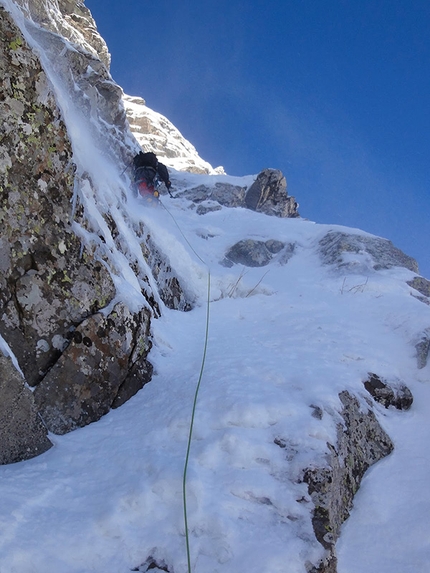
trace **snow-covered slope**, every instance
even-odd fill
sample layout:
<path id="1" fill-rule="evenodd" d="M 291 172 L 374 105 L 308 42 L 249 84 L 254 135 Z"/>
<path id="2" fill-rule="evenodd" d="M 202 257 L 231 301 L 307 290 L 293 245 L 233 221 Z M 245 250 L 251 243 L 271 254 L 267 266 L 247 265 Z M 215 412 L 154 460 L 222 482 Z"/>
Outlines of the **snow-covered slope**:
<path id="1" fill-rule="evenodd" d="M 165 209 L 151 210 L 130 198 L 128 202 L 130 222 L 144 221 L 155 239 L 167 249 L 176 271 L 184 278 L 200 304 L 188 314 L 164 309 L 162 317 L 154 323 L 154 347 L 151 357 L 157 372 L 153 380 L 127 404 L 95 424 L 62 437 L 52 436 L 56 447 L 37 459 L 0 469 L 3 535 L 0 541 L 2 572 L 125 573 L 152 557 L 172 571 L 186 572 L 186 560 L 181 485 L 193 400 L 203 356 L 206 323 L 208 270 L 211 274 L 208 350 L 197 407 L 187 486 L 192 571 L 303 573 L 305 561 L 317 562 L 323 551 L 312 535 L 310 498 L 300 478 L 304 467 L 324 462 L 328 442 L 334 443 L 340 405 L 338 393 L 345 389 L 361 397 L 363 408 L 367 407 L 362 381 L 370 370 L 406 381 L 417 399 L 410 414 L 377 407 L 379 420 L 395 441 L 395 452 L 367 477 L 341 543 L 339 572 L 404 573 L 406 560 L 416 572 L 425 573 L 430 555 L 426 532 L 430 499 L 426 485 L 430 462 L 427 448 L 430 395 L 428 368 L 418 371 L 412 343 L 417 333 L 429 324 L 429 308 L 411 296 L 406 281 L 413 273 L 401 268 L 377 272 L 364 266 L 365 255 L 355 256 L 363 271 L 348 275 L 321 264 L 317 243 L 330 229 L 348 231 L 301 220 L 281 220 L 243 210 L 225 208 L 198 218 L 181 200 L 163 198 Z M 280 240 L 296 244 L 295 254 L 285 266 L 276 260 L 264 269 L 220 266 L 226 248 L 242 237 Z M 313 417 L 311 405 L 322 409 L 322 419 Z M 131 228 L 124 235 L 134 244 Z M 279 439 L 288 444 L 286 449 L 275 444 Z"/>
<path id="2" fill-rule="evenodd" d="M 335 444 L 341 409 L 339 392 L 346 390 L 358 398 L 364 412 L 370 407 L 363 383 L 369 372 L 406 383 L 416 399 L 408 413 L 374 406 L 378 420 L 394 441 L 395 451 L 368 472 L 339 545 L 339 573 L 427 573 L 430 551 L 428 528 L 430 455 L 428 451 L 430 403 L 429 366 L 418 369 L 415 344 L 430 325 L 430 307 L 416 298 L 417 293 L 407 284 L 416 274 L 400 266 L 376 271 L 368 252 L 350 252 L 345 266 L 323 264 L 319 242 L 331 230 L 359 236 L 361 231 L 296 219 L 278 219 L 244 209 L 222 208 L 199 217 L 192 203 L 179 195 L 182 190 L 223 181 L 247 187 L 252 179 L 175 172 L 172 178 L 177 199 L 163 196 L 160 209 L 150 209 L 133 196 L 122 164 L 113 164 L 110 143 L 97 136 L 97 116 L 85 124 L 76 106 L 77 94 L 66 85 L 47 54 L 42 61 L 60 101 L 80 174 L 85 172 L 93 187 L 79 188 L 92 221 L 101 221 L 108 210 L 128 254 L 118 253 L 113 240 L 108 243 L 118 296 L 135 308 L 143 303 L 131 263 L 143 259 L 136 229 L 143 227 L 168 258 L 173 271 L 184 283 L 195 307 L 187 313 L 167 309 L 160 300 L 161 316 L 152 323 L 153 348 L 149 356 L 157 371 L 152 381 L 127 403 L 96 423 L 63 436 L 49 436 L 56 446 L 38 458 L 0 468 L 1 573 L 125 573 L 132 570 L 186 573 L 187 564 L 182 483 L 195 390 L 200 380 L 186 484 L 191 571 L 206 573 L 303 573 L 324 556 L 324 549 L 315 539 L 312 523 L 313 504 L 303 477 L 303 469 L 327 464 L 328 443 Z M 291 259 L 282 252 L 263 268 L 221 264 L 229 247 L 247 238 L 264 241 L 275 240 L 293 246 Z M 24 30 L 37 49 L 33 28 Z M 94 240 L 93 234 L 82 232 L 82 240 Z"/>

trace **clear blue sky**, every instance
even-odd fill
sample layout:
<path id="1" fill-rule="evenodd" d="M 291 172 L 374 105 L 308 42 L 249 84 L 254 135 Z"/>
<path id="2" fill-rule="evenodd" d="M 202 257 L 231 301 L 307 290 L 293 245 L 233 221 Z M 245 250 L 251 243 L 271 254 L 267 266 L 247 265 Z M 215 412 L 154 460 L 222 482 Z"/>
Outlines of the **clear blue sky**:
<path id="1" fill-rule="evenodd" d="M 166 116 L 194 144 L 202 158 L 214 166 L 222 165 L 230 175 L 256 174 L 266 167 L 280 168 L 287 178 L 289 194 L 295 196 L 302 216 L 321 223 L 333 223 L 356 227 L 392 240 L 395 245 L 417 259 L 423 275 L 430 278 L 429 236 L 430 232 L 430 0 L 424 0 L 191 0 L 150 2 L 146 0 L 85 0 L 112 55 L 111 74 L 127 94 L 143 96 L 148 106 Z"/>

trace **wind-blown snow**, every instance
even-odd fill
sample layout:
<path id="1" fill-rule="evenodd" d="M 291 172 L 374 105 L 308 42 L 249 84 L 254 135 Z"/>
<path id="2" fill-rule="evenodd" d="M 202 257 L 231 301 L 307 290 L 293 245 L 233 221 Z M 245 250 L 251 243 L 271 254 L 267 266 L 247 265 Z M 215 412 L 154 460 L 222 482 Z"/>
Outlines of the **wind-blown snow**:
<path id="1" fill-rule="evenodd" d="M 152 210 L 133 198 L 119 167 L 112 166 L 110 150 L 94 139 L 93 126 L 81 122 L 72 100 L 47 59 L 43 62 L 59 97 L 80 171 L 87 170 L 98 191 L 95 197 L 85 187 L 77 189 L 91 218 L 100 224 L 110 252 L 119 294 L 135 308 L 145 303 L 127 260 L 110 241 L 101 213 L 111 212 L 133 257 L 145 264 L 132 225 L 143 220 L 198 304 L 188 313 L 164 309 L 161 318 L 153 321 L 154 346 L 149 357 L 155 368 L 154 379 L 126 404 L 92 425 L 63 436 L 49 435 L 56 447 L 34 459 L 0 468 L 0 573 L 127 573 L 152 555 L 178 573 L 187 571 L 182 500 L 182 478 L 193 399 L 202 360 L 205 337 L 208 270 L 211 276 L 208 352 L 197 407 L 187 486 L 188 512 L 192 566 L 195 573 L 304 573 L 304 561 L 318 562 L 324 551 L 314 538 L 311 521 L 312 505 L 301 477 L 303 468 L 324 462 L 327 442 L 335 443 L 340 407 L 338 393 L 346 389 L 360 396 L 365 409 L 363 382 L 369 371 L 406 382 L 416 398 L 411 411 L 402 413 L 376 406 L 378 418 L 395 443 L 394 453 L 368 471 L 339 543 L 339 573 L 426 573 L 430 562 L 429 526 L 430 496 L 427 484 L 430 470 L 429 435 L 430 396 L 429 367 L 417 371 L 414 346 L 418 334 L 429 325 L 430 309 L 411 296 L 407 282 L 414 274 L 400 268 L 376 272 L 362 264 L 360 272 L 346 275 L 322 264 L 318 254 L 318 241 L 331 229 L 357 233 L 344 227 L 321 225 L 299 219 L 278 219 L 243 209 L 224 209 L 198 217 L 185 200 L 162 197 L 163 208 Z M 295 244 L 294 256 L 284 265 L 277 259 L 264 269 L 220 266 L 227 248 L 242 238 L 273 239 Z M 219 177 L 172 173 L 174 191 Z M 312 416 L 315 405 L 325 412 L 321 420 Z M 350 255 L 363 263 L 362 255 Z"/>

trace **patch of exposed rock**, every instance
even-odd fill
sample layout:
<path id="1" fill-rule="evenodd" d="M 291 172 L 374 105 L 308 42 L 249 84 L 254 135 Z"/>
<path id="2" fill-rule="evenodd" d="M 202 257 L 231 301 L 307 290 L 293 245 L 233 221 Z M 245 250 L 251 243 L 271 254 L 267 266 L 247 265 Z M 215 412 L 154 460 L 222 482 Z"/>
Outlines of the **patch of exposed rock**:
<path id="1" fill-rule="evenodd" d="M 294 244 L 286 244 L 280 241 L 272 239 L 265 241 L 260 241 L 249 239 L 245 239 L 237 243 L 230 248 L 226 254 L 225 258 L 222 262 L 223 266 L 231 267 L 234 264 L 239 264 L 250 267 L 260 267 L 265 266 L 276 259 L 280 264 L 285 264 L 293 254 L 295 246 Z"/>
<path id="2" fill-rule="evenodd" d="M 210 164 L 202 159 L 195 148 L 167 118 L 147 107 L 144 99 L 123 94 L 123 101 L 131 131 L 141 146 L 146 151 L 154 151 L 163 163 L 180 171 L 203 174 L 223 174 L 225 170 L 221 167 L 213 168 Z"/>
<path id="3" fill-rule="evenodd" d="M 246 192 L 246 187 L 237 186 L 224 182 L 216 182 L 213 186 L 201 185 L 180 193 L 180 195 L 191 201 L 198 206 L 203 206 L 207 207 L 209 203 L 215 205 L 229 207 L 244 207 L 245 196 Z M 207 210 L 215 210 L 210 208 Z"/>
<path id="4" fill-rule="evenodd" d="M 160 251 L 152 240 L 149 233 L 141 243 L 142 252 L 151 269 L 153 275 L 157 284 L 160 297 L 165 305 L 171 309 L 183 311 L 188 311 L 192 309 L 195 301 L 193 295 L 187 291 L 184 281 L 180 280 L 174 272 L 170 263 L 168 256 Z"/>
<path id="5" fill-rule="evenodd" d="M 287 185 L 286 180 L 281 171 L 273 169 L 264 169 L 257 177 L 255 181 L 247 191 L 245 198 L 245 203 L 246 207 L 252 210 L 274 216 L 291 218 L 299 216 L 297 209 L 298 205 L 294 197 L 289 197 L 287 193 Z"/>
<path id="6" fill-rule="evenodd" d="M 72 340 L 55 364 L 35 389 L 34 394 L 35 400 L 44 421 L 49 430 L 57 434 L 63 434 L 97 420 L 109 411 L 112 405 L 119 406 L 140 389 L 152 376 L 152 366 L 145 359 L 152 345 L 149 339 L 150 316 L 148 311 L 143 310 L 139 313 L 131 313 L 124 304 L 118 303 L 107 316 L 99 312 L 85 320 L 74 330 Z"/>
<path id="7" fill-rule="evenodd" d="M 133 572 L 146 573 L 151 570 L 160 572 L 173 573 L 173 568 L 169 567 L 169 565 L 162 559 L 157 559 L 151 556 L 149 556 L 140 566 L 132 569 Z"/>
<path id="8" fill-rule="evenodd" d="M 417 368 L 422 369 L 427 366 L 429 354 L 430 354 L 430 328 L 424 331 L 421 335 L 418 341 L 415 346 L 416 350 Z"/>
<path id="9" fill-rule="evenodd" d="M 44 28 L 65 38 L 101 60 L 108 70 L 109 69 L 111 58 L 106 43 L 98 32 L 96 25 L 89 9 L 85 6 L 83 2 L 74 0 L 32 0 L 29 2 L 25 0 L 14 0 L 21 8 L 28 18 Z"/>
<path id="10" fill-rule="evenodd" d="M 341 414 L 343 421 L 337 427 L 337 441 L 336 445 L 328 444 L 327 466 L 306 469 L 303 476 L 304 482 L 308 484 L 308 491 L 314 505 L 312 521 L 316 537 L 327 551 L 327 557 L 317 566 L 308 566 L 309 573 L 336 573 L 336 557 L 335 544 L 339 536 L 342 523 L 346 520 L 353 505 L 353 498 L 359 488 L 363 475 L 370 466 L 389 454 L 393 449 L 393 445 L 389 437 L 381 427 L 371 409 L 363 410 L 357 398 L 345 391 L 339 395 L 342 406 Z"/>
<path id="11" fill-rule="evenodd" d="M 411 281 L 407 281 L 407 284 L 415 290 L 419 292 L 422 296 L 417 295 L 413 293 L 413 296 L 425 304 L 430 305 L 430 281 L 420 276 L 415 276 Z"/>
<path id="12" fill-rule="evenodd" d="M 29 388 L 25 386 L 24 380 L 15 367 L 9 357 L 4 356 L 0 353 L 0 464 L 9 464 L 34 457 L 48 450 L 52 445 L 47 436 L 47 431 L 42 423 L 35 405 L 33 395 Z"/>
<path id="13" fill-rule="evenodd" d="M 364 383 L 366 389 L 377 403 L 381 403 L 386 408 L 393 407 L 400 410 L 407 410 L 412 406 L 413 400 L 412 393 L 406 385 L 400 382 L 389 383 L 378 375 L 369 372 L 369 376 Z"/>
<path id="14" fill-rule="evenodd" d="M 414 272 L 418 272 L 418 266 L 416 261 L 411 257 L 405 254 L 388 240 L 382 238 L 362 235 L 350 234 L 335 231 L 331 231 L 319 241 L 321 256 L 325 264 L 335 265 L 340 268 L 353 272 L 357 270 L 370 269 L 378 270 L 382 269 L 386 269 L 397 266 L 406 268 Z"/>
<path id="15" fill-rule="evenodd" d="M 226 182 L 218 182 L 212 186 L 202 185 L 180 192 L 179 195 L 191 201 L 193 205 L 197 205 L 197 213 L 203 215 L 208 212 L 218 210 L 221 206 L 246 208 L 272 216 L 293 218 L 299 217 L 298 206 L 294 197 L 289 197 L 286 190 L 286 179 L 280 171 L 272 169 L 266 169 L 259 174 L 254 182 L 249 188 L 237 186 Z"/>

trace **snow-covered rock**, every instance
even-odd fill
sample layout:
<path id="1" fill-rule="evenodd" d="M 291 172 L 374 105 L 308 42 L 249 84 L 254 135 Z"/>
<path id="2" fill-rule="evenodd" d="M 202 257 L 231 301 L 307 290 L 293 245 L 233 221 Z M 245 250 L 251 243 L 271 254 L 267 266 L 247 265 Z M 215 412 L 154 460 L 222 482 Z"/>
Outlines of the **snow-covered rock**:
<path id="1" fill-rule="evenodd" d="M 141 146 L 146 151 L 153 151 L 165 165 L 180 171 L 187 171 L 192 173 L 209 174 L 223 174 L 225 170 L 221 167 L 213 168 L 209 163 L 201 159 L 196 149 L 179 131 L 167 118 L 147 107 L 143 98 L 130 96 L 124 94 L 123 99 L 131 131 Z"/>
<path id="2" fill-rule="evenodd" d="M 407 255 L 393 245 L 389 240 L 378 237 L 354 233 L 334 232 L 330 232 L 320 241 L 321 253 L 325 263 L 337 265 L 342 270 L 346 268 L 352 271 L 355 269 L 361 270 L 363 266 L 368 266 L 369 270 L 372 268 L 376 270 L 389 268 L 394 266 L 398 266 L 407 268 L 414 272 L 418 272 L 418 266 L 416 261 L 411 257 Z"/>
<path id="3" fill-rule="evenodd" d="M 253 210 L 274 216 L 285 217 L 295 217 L 299 216 L 297 204 L 294 197 L 288 197 L 286 189 L 287 185 L 286 180 L 281 171 L 273 169 L 264 169 L 258 176 L 255 181 L 247 191 L 245 198 L 245 203 L 247 207 Z"/>
<path id="4" fill-rule="evenodd" d="M 20 6 L 23 12 L 29 20 L 34 22 L 44 28 L 62 36 L 72 43 L 80 47 L 102 61 L 105 66 L 109 69 L 111 58 L 106 43 L 98 32 L 96 25 L 89 9 L 85 6 L 83 1 L 69 0 L 16 0 L 16 4 Z"/>

